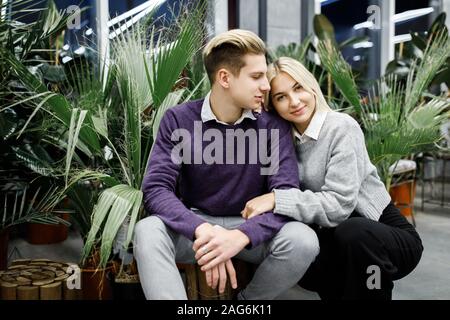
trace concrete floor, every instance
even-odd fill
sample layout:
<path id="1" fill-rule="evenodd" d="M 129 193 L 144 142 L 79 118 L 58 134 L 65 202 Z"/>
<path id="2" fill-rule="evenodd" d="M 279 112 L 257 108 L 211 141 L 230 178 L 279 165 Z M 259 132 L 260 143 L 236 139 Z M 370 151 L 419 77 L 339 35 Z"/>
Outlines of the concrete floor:
<path id="1" fill-rule="evenodd" d="M 420 185 L 416 199 L 415 214 L 418 232 L 421 236 L 425 250 L 420 263 L 413 272 L 403 279 L 396 281 L 393 293 L 393 299 L 397 300 L 424 299 L 438 300 L 443 299 L 450 299 L 450 207 L 443 207 L 433 204 L 426 204 L 424 211 L 420 211 Z M 47 245 L 32 245 L 20 238 L 10 240 L 9 247 L 10 260 L 21 258 L 48 258 L 56 261 L 79 262 L 82 242 L 76 231 L 71 231 L 67 240 L 59 244 Z M 320 298 L 316 293 L 307 291 L 297 286 L 280 295 L 279 299 L 293 300 L 302 299 L 316 300 Z M 450 200 L 450 193 L 446 192 L 447 200 Z M 449 192 L 450 187 L 446 187 Z"/>

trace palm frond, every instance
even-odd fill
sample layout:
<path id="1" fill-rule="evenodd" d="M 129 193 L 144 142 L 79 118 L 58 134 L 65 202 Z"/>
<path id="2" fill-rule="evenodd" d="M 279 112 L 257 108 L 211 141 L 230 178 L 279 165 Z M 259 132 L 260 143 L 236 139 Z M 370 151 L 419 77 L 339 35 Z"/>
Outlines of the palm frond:
<path id="1" fill-rule="evenodd" d="M 92 226 L 89 232 L 83 251 L 83 262 L 89 256 L 94 246 L 101 241 L 100 254 L 100 267 L 104 267 L 109 260 L 114 239 L 120 227 L 127 216 L 131 216 L 130 225 L 130 229 L 127 238 L 127 242 L 123 245 L 128 246 L 131 239 L 131 234 L 138 216 L 139 210 L 142 205 L 142 200 L 143 196 L 142 191 L 133 188 L 127 185 L 116 185 L 114 187 L 104 190 L 100 196 L 98 202 L 94 208 Z M 103 229 L 101 237 L 97 238 L 98 232 Z"/>
<path id="2" fill-rule="evenodd" d="M 3 192 L 0 196 L 0 202 L 3 208 L 3 213 L 0 222 L 0 229 L 2 229 L 27 222 L 32 222 L 50 224 L 56 224 L 61 223 L 67 225 L 71 224 L 67 221 L 60 218 L 52 213 L 52 211 L 59 202 L 61 200 L 58 187 L 50 188 L 47 192 L 42 195 L 40 187 L 35 191 L 30 202 L 27 201 L 27 196 L 28 186 L 22 189 L 18 189 L 13 192 Z M 39 201 L 38 198 L 42 198 Z"/>
<path id="3" fill-rule="evenodd" d="M 156 49 L 151 46 L 152 58 L 150 84 L 153 101 L 157 107 L 162 103 L 174 86 L 182 71 L 201 46 L 203 35 L 203 22 L 205 14 L 205 10 L 206 2 L 199 0 L 199 4 L 190 11 L 188 16 L 183 17 L 180 23 L 179 30 L 175 41 L 169 42 L 163 38 L 164 34 L 161 34 L 158 39 Z"/>
<path id="4" fill-rule="evenodd" d="M 44 84 L 35 76 L 15 57 L 11 53 L 0 48 L 0 52 L 14 70 L 17 76 L 28 89 L 31 92 L 36 92 L 36 99 L 39 95 L 40 98 L 45 97 L 45 102 L 42 106 L 48 107 L 47 111 L 64 124 L 67 128 L 70 126 L 71 110 L 71 106 L 67 100 L 63 95 L 49 92 Z M 90 114 L 88 114 L 86 118 L 86 125 L 81 128 L 80 133 L 80 137 L 94 152 L 101 153 L 100 143 L 97 135 L 93 128 L 94 128 Z"/>
<path id="5" fill-rule="evenodd" d="M 320 60 L 324 67 L 331 75 L 336 85 L 344 97 L 357 112 L 361 112 L 361 105 L 356 83 L 352 73 L 351 67 L 349 65 L 345 60 L 342 55 L 331 42 L 326 40 L 318 42 L 317 50 Z"/>
<path id="6" fill-rule="evenodd" d="M 24 165 L 33 171 L 43 176 L 47 176 L 47 177 L 55 175 L 55 171 L 52 164 L 49 160 L 49 156 L 44 157 L 42 153 L 37 155 L 35 151 L 40 146 L 33 146 L 26 144 L 20 147 L 11 147 L 14 151 L 17 158 L 22 161 Z M 44 149 L 41 151 L 46 153 Z"/>
<path id="7" fill-rule="evenodd" d="M 67 147 L 66 161 L 65 170 L 65 182 L 67 187 L 69 173 L 71 166 L 73 156 L 75 152 L 75 148 L 78 143 L 78 139 L 80 131 L 86 116 L 87 111 L 85 110 L 73 109 L 70 123 L 69 127 Z"/>
<path id="8" fill-rule="evenodd" d="M 280 57 L 290 57 L 297 60 L 306 65 L 306 59 L 309 48 L 311 45 L 313 37 L 312 35 L 308 35 L 300 44 L 295 43 L 291 43 L 286 46 L 285 45 L 281 45 L 276 48 L 276 50 L 269 50 L 269 56 L 271 61 L 274 61 Z"/>
<path id="9" fill-rule="evenodd" d="M 153 123 L 152 127 L 153 137 L 156 137 L 157 133 L 159 129 L 160 121 L 161 121 L 164 114 L 168 109 L 180 103 L 182 97 L 183 97 L 185 91 L 186 90 L 182 89 L 169 93 L 168 95 L 158 109 L 153 119 Z"/>
<path id="10" fill-rule="evenodd" d="M 422 97 L 423 93 L 429 85 L 439 70 L 444 64 L 450 55 L 450 40 L 444 31 L 436 36 L 434 40 L 428 44 L 424 52 L 423 57 L 420 61 L 416 60 L 413 63 L 407 78 L 407 83 L 405 93 L 406 96 L 404 109 L 406 113 L 413 109 L 418 103 Z"/>

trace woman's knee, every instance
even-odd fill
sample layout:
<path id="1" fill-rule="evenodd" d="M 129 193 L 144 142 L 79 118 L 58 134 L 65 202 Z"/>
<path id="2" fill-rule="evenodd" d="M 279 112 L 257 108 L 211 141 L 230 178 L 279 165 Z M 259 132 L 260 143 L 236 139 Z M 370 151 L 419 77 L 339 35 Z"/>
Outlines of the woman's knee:
<path id="1" fill-rule="evenodd" d="M 284 246 L 281 246 L 281 249 L 288 249 L 293 259 L 298 259 L 314 261 L 315 257 L 319 254 L 319 242 L 316 233 L 308 226 L 300 222 L 289 222 L 281 230 L 283 237 L 285 240 Z"/>
<path id="2" fill-rule="evenodd" d="M 356 218 L 351 218 L 343 222 L 335 228 L 334 237 L 337 245 L 346 247 L 351 246 L 364 246 L 368 244 L 372 245 L 376 245 L 377 241 L 376 236 L 377 232 L 376 224 L 377 222 L 370 220 L 366 218 L 358 217 L 354 217 Z"/>

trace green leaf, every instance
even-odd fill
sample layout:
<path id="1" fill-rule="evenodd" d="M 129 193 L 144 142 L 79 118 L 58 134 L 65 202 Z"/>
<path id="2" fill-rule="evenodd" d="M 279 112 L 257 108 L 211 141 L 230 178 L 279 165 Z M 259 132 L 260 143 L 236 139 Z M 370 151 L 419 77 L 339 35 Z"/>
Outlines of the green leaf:
<path id="1" fill-rule="evenodd" d="M 446 61 L 450 54 L 450 42 L 446 34 L 441 33 L 436 36 L 434 41 L 430 42 L 424 52 L 424 55 L 420 62 L 417 59 L 412 65 L 407 81 L 405 94 L 406 96 L 404 109 L 408 112 L 416 106 L 422 95 L 422 94 L 429 85 L 438 71 Z"/>
<path id="2" fill-rule="evenodd" d="M 0 112 L 0 139 L 3 141 L 7 140 L 17 129 L 18 128 L 17 117 L 17 113 L 12 110 L 7 109 L 6 111 Z"/>
<path id="3" fill-rule="evenodd" d="M 131 216 L 130 223 L 130 229 L 127 237 L 127 241 L 124 245 L 128 246 L 135 223 L 138 217 L 137 214 L 142 204 L 143 195 L 141 190 L 135 189 L 126 185 L 117 185 L 102 192 L 92 214 L 92 226 L 87 238 L 83 251 L 83 262 L 88 257 L 94 247 L 100 242 L 100 267 L 105 267 L 110 258 L 112 245 L 119 229 L 127 216 Z M 103 231 L 99 240 L 97 236 L 101 228 L 103 225 Z"/>
<path id="4" fill-rule="evenodd" d="M 48 110 L 53 116 L 64 124 L 68 129 L 70 125 L 71 106 L 63 95 L 49 92 L 44 84 L 39 81 L 35 76 L 31 74 L 27 68 L 10 53 L 0 48 L 0 53 L 1 53 L 20 79 L 30 92 L 36 92 L 36 96 L 45 96 L 45 106 L 48 106 Z M 96 153 L 101 153 L 100 143 L 97 135 L 93 129 L 93 125 L 91 117 L 88 115 L 86 119 L 87 124 L 80 131 L 80 138 Z"/>
<path id="5" fill-rule="evenodd" d="M 356 83 L 350 66 L 345 60 L 342 55 L 335 46 L 334 47 L 330 41 L 319 41 L 317 47 L 317 51 L 324 67 L 331 75 L 337 87 L 345 98 L 355 110 L 358 114 L 361 110 L 361 105 Z"/>
<path id="6" fill-rule="evenodd" d="M 87 111 L 85 110 L 73 109 L 70 123 L 68 135 L 67 150 L 66 158 L 65 175 L 65 179 L 66 187 L 68 182 L 72 159 L 75 152 L 75 148 L 78 143 L 79 134 L 84 121 L 86 116 Z"/>
<path id="7" fill-rule="evenodd" d="M 150 75 L 151 75 L 150 84 L 154 103 L 158 107 L 164 100 L 176 83 L 181 73 L 191 59 L 200 47 L 203 35 L 203 23 L 205 15 L 205 2 L 199 1 L 200 4 L 191 11 L 188 16 L 182 18 L 180 25 L 180 31 L 175 41 L 169 42 L 160 37 L 158 40 L 159 45 L 152 56 L 152 65 Z"/>
<path id="8" fill-rule="evenodd" d="M 64 71 L 64 67 L 60 65 L 56 65 L 42 64 L 40 68 L 44 79 L 54 83 L 62 82 L 66 80 L 66 76 Z"/>
<path id="9" fill-rule="evenodd" d="M 183 95 L 185 91 L 183 88 L 182 90 L 178 90 L 174 92 L 169 93 L 169 94 L 158 109 L 154 118 L 153 126 L 152 127 L 153 137 L 157 137 L 156 136 L 159 129 L 160 122 L 166 111 L 172 107 L 175 106 L 180 102 Z"/>
<path id="10" fill-rule="evenodd" d="M 404 78 L 409 74 L 410 68 L 410 67 L 403 62 L 403 61 L 395 59 L 395 60 L 390 61 L 386 67 L 385 74 L 385 75 L 394 74 L 398 76 L 400 78 Z"/>
<path id="11" fill-rule="evenodd" d="M 44 160 L 42 156 L 37 156 L 33 149 L 37 147 L 35 146 L 33 147 L 29 145 L 25 145 L 19 148 L 17 147 L 12 147 L 15 153 L 16 157 L 22 161 L 24 165 L 33 171 L 43 176 L 52 176 L 55 172 L 53 168 L 53 164 L 48 162 L 49 161 Z"/>
<path id="12" fill-rule="evenodd" d="M 319 40 L 326 41 L 330 41 L 335 45 L 336 45 L 334 28 L 333 26 L 326 16 L 322 14 L 319 14 L 314 16 L 313 24 L 314 28 L 314 31 Z"/>
<path id="13" fill-rule="evenodd" d="M 410 32 L 410 36 L 411 34 L 413 44 L 418 48 L 423 51 L 426 49 L 427 45 L 427 41 L 415 33 L 414 32 Z"/>
<path id="14" fill-rule="evenodd" d="M 432 35 L 436 33 L 443 32 L 448 35 L 448 31 L 446 25 L 446 14 L 447 13 L 443 12 L 439 14 L 433 22 L 428 31 L 428 34 Z"/>

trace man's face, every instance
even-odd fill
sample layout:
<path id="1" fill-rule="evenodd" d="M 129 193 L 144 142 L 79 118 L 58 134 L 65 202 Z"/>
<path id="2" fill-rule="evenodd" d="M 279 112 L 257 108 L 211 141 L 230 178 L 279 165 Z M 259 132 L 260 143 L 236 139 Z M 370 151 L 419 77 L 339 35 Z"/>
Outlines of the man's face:
<path id="1" fill-rule="evenodd" d="M 230 83 L 229 92 L 236 106 L 245 109 L 255 110 L 261 107 L 264 101 L 264 94 L 270 90 L 270 86 L 266 75 L 267 69 L 266 60 L 264 55 L 247 54 L 243 58 L 245 65 L 240 71 L 241 72 L 237 75 L 230 74 Z"/>

